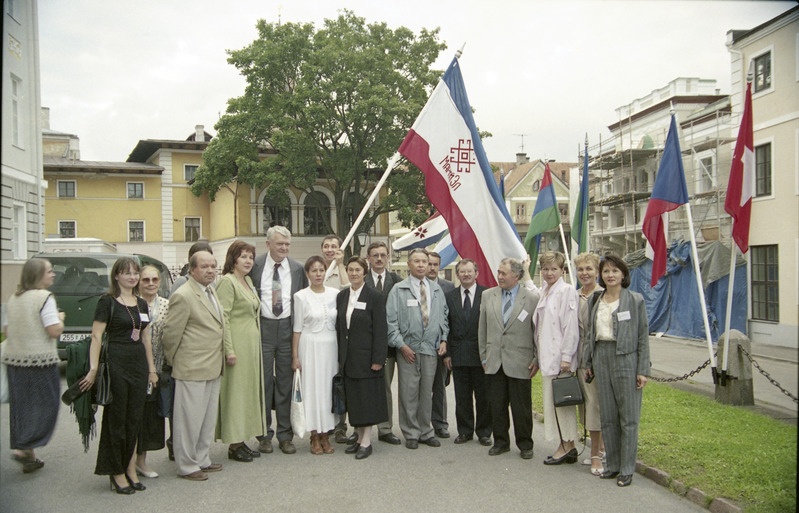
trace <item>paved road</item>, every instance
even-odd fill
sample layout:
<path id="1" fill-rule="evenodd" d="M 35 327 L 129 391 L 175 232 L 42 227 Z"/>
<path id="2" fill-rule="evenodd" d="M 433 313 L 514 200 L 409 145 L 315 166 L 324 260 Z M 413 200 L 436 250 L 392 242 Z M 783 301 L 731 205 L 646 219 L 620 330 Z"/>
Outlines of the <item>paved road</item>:
<path id="1" fill-rule="evenodd" d="M 632 486 L 623 489 L 591 475 L 585 465 L 544 466 L 541 461 L 556 448 L 554 443 L 543 440 L 543 425 L 534 424 L 535 458 L 522 461 L 517 450 L 495 457 L 488 457 L 486 449 L 475 442 L 457 446 L 448 438 L 439 449 L 422 446 L 414 451 L 376 441 L 374 454 L 364 462 L 344 454 L 341 444 L 334 455 L 314 456 L 309 453 L 307 437 L 298 442 L 298 453 L 289 457 L 278 452 L 249 463 L 228 462 L 224 444 L 216 444 L 211 451 L 214 460 L 225 464 L 224 471 L 210 475 L 208 482 L 189 482 L 176 477 L 174 464 L 168 461 L 165 450 L 152 453 L 149 460 L 161 477 L 143 480 L 149 489 L 129 497 L 111 493 L 107 478 L 93 475 L 98 440 L 93 440 L 90 451 L 84 455 L 74 419 L 63 406 L 53 441 L 36 453 L 47 465 L 35 474 L 23 475 L 18 464 L 11 459 L 8 444 L 8 405 L 1 405 L 0 417 L 0 513 L 56 512 L 86 513 L 92 511 L 155 513 L 172 511 L 261 512 L 331 512 L 354 513 L 370 511 L 413 513 L 417 511 L 468 512 L 569 511 L 628 513 L 644 511 L 673 512 L 703 512 L 702 508 L 636 474 Z M 452 386 L 448 389 L 450 405 L 454 404 Z M 454 407 L 449 410 L 450 423 L 454 426 Z"/>

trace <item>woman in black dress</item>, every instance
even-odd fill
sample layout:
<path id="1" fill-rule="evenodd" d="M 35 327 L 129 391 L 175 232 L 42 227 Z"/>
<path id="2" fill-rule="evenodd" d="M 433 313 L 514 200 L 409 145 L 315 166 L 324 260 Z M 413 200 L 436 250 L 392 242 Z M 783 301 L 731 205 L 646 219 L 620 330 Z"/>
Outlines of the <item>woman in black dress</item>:
<path id="1" fill-rule="evenodd" d="M 371 426 L 388 420 L 388 416 L 383 368 L 387 353 L 387 326 L 385 304 L 382 294 L 373 288 L 364 286 L 364 278 L 368 270 L 367 261 L 354 255 L 348 260 L 346 270 L 351 285 L 339 293 L 337 297 L 337 330 L 339 353 L 339 367 L 344 377 L 347 411 L 351 424 L 357 428 L 357 441 L 344 451 L 348 454 L 355 454 L 355 459 L 366 459 L 372 452 L 371 439 Z"/>
<path id="2" fill-rule="evenodd" d="M 146 329 L 150 321 L 148 305 L 144 299 L 137 297 L 140 274 L 139 264 L 131 257 L 121 257 L 112 267 L 110 292 L 102 296 L 98 302 L 93 323 L 90 356 L 90 369 L 82 382 L 81 389 L 88 390 L 95 382 L 99 362 L 103 333 L 108 330 L 108 361 L 111 377 L 112 402 L 104 408 L 95 474 L 110 476 L 111 489 L 120 494 L 128 495 L 145 489 L 136 475 L 136 444 L 141 427 L 149 382 L 154 388 L 158 379 L 153 359 L 150 330 Z"/>

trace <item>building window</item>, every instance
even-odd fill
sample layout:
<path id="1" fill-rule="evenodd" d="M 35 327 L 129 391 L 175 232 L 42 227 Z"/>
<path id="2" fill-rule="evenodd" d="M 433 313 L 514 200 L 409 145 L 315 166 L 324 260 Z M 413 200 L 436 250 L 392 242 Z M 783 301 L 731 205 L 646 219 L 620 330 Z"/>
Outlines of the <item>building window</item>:
<path id="1" fill-rule="evenodd" d="M 58 221 L 59 234 L 60 238 L 76 238 L 77 235 L 76 230 L 76 221 Z"/>
<path id="2" fill-rule="evenodd" d="M 58 181 L 57 186 L 57 194 L 59 198 L 76 198 L 76 181 Z"/>
<path id="3" fill-rule="evenodd" d="M 755 197 L 768 196 L 772 195 L 771 149 L 771 144 L 767 143 L 756 147 L 755 150 L 756 170 L 755 177 L 756 182 L 755 187 Z"/>
<path id="4" fill-rule="evenodd" d="M 323 235 L 329 232 L 327 227 L 330 223 L 330 204 L 329 200 L 325 194 L 319 191 L 314 191 L 306 196 L 305 200 L 304 215 L 304 235 Z"/>
<path id="5" fill-rule="evenodd" d="M 538 192 L 540 189 L 541 181 L 539 180 L 535 180 L 533 183 L 532 190 L 533 188 L 533 192 Z"/>
<path id="6" fill-rule="evenodd" d="M 184 240 L 187 242 L 195 242 L 199 240 L 201 235 L 201 218 L 197 217 L 186 217 L 184 220 Z"/>
<path id="7" fill-rule="evenodd" d="M 21 100 L 22 90 L 22 80 L 12 74 L 11 79 L 11 141 L 14 146 L 21 147 L 23 143 L 21 130 L 22 104 Z"/>
<path id="8" fill-rule="evenodd" d="M 697 172 L 698 176 L 697 192 L 706 192 L 711 191 L 715 188 L 716 182 L 716 167 L 714 164 L 714 159 L 712 155 L 704 158 L 699 159 L 699 164 Z"/>
<path id="9" fill-rule="evenodd" d="M 16 260 L 22 260 L 27 259 L 27 221 L 26 208 L 24 204 L 15 203 L 13 206 L 12 231 L 11 237 L 12 239 L 12 258 Z"/>
<path id="10" fill-rule="evenodd" d="M 128 199 L 144 199 L 144 182 L 127 182 L 127 195 Z"/>
<path id="11" fill-rule="evenodd" d="M 199 166 L 197 165 L 193 165 L 186 164 L 184 167 L 184 180 L 187 182 L 194 180 L 197 170 Z"/>
<path id="12" fill-rule="evenodd" d="M 755 72 L 754 83 L 754 92 L 757 93 L 771 88 L 771 52 L 767 52 L 754 59 Z"/>
<path id="13" fill-rule="evenodd" d="M 144 233 L 144 221 L 128 221 L 128 242 L 145 242 Z"/>
<path id="14" fill-rule="evenodd" d="M 768 245 L 766 246 L 750 246 L 751 251 L 752 293 L 752 319 L 761 320 L 779 322 L 779 276 L 778 245 Z"/>
<path id="15" fill-rule="evenodd" d="M 527 217 L 526 208 L 527 205 L 524 203 L 517 203 L 516 206 L 516 217 L 519 218 L 525 218 Z"/>
<path id="16" fill-rule="evenodd" d="M 263 205 L 263 224 L 262 228 L 264 234 L 270 227 L 278 225 L 286 227 L 290 231 L 292 231 L 291 206 L 291 202 L 289 198 L 285 193 L 281 193 L 277 198 L 273 198 L 265 197 Z"/>

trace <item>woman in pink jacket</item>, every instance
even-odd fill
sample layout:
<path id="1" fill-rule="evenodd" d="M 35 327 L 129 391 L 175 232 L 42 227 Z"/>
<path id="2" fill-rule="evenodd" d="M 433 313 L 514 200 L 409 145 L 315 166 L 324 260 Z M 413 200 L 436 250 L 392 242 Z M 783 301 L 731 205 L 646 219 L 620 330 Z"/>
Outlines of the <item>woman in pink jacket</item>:
<path id="1" fill-rule="evenodd" d="M 538 360 L 538 364 L 542 374 L 543 396 L 546 440 L 552 440 L 559 436 L 560 442 L 556 451 L 543 462 L 547 465 L 559 465 L 563 463 L 576 463 L 578 456 L 574 441 L 577 437 L 576 406 L 555 408 L 552 391 L 552 380 L 560 374 L 575 372 L 579 364 L 577 353 L 579 340 L 579 325 L 578 320 L 579 296 L 574 286 L 566 283 L 563 279 L 566 257 L 560 252 L 545 252 L 539 258 L 541 273 L 544 283 L 534 317 Z"/>

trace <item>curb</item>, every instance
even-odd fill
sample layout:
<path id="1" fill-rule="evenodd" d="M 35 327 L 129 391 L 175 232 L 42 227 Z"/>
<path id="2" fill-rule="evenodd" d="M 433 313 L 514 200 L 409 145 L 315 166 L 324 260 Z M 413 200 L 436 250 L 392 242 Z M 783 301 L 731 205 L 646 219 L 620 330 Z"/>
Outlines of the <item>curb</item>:
<path id="1" fill-rule="evenodd" d="M 639 460 L 636 463 L 636 472 L 657 484 L 669 489 L 673 492 L 708 510 L 713 513 L 741 513 L 744 511 L 743 507 L 737 504 L 732 500 L 720 497 L 713 497 L 698 489 L 693 487 L 687 488 L 685 484 L 672 478 L 669 474 L 655 467 L 649 466 Z"/>

